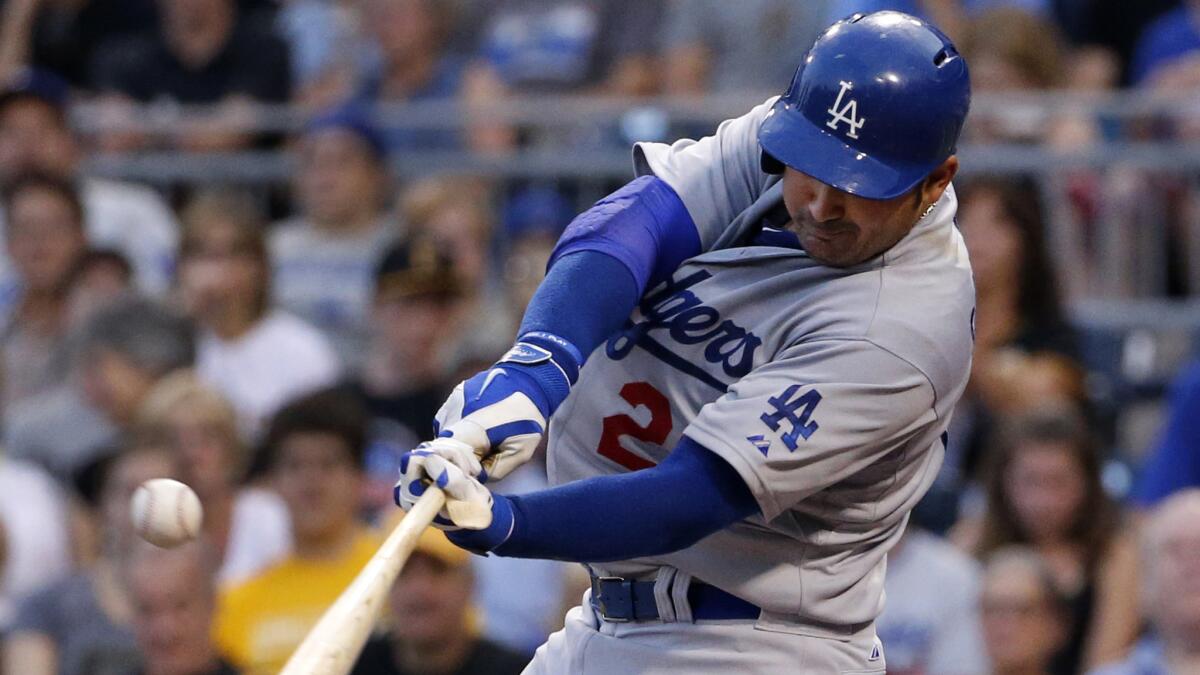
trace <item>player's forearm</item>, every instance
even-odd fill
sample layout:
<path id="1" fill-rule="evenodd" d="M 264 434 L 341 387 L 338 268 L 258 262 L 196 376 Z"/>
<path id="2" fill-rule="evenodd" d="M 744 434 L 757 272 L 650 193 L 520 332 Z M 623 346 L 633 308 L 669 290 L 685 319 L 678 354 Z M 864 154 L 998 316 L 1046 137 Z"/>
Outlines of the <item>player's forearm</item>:
<path id="1" fill-rule="evenodd" d="M 535 331 L 550 333 L 567 339 L 585 356 L 610 334 L 621 327 L 645 290 L 666 279 L 683 260 L 700 252 L 700 242 L 696 227 L 681 200 L 667 184 L 659 179 L 647 176 L 636 179 L 580 215 L 568 226 L 551 257 L 547 276 L 530 302 L 520 329 L 522 335 Z"/>
<path id="2" fill-rule="evenodd" d="M 574 345 L 584 358 L 609 335 L 620 328 L 637 302 L 640 295 L 633 277 L 622 263 L 610 255 L 594 251 L 581 251 L 562 258 L 549 271 L 530 302 L 519 330 L 520 336 L 535 332 L 549 333 L 562 337 Z"/>
<path id="3" fill-rule="evenodd" d="M 701 539 L 759 511 L 757 503 L 736 470 L 715 454 L 685 438 L 664 463 L 654 468 L 632 473 L 597 477 L 518 497 L 495 496 L 493 525 L 486 530 L 449 532 L 450 538 L 463 547 L 510 557 L 553 559 L 576 562 L 599 562 L 665 554 L 686 548 Z"/>

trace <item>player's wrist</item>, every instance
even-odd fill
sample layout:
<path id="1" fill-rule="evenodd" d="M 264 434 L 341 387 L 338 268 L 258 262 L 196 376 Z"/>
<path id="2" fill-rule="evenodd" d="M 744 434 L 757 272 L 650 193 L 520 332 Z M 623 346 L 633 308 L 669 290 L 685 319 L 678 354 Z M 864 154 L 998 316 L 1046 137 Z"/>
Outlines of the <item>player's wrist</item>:
<path id="1" fill-rule="evenodd" d="M 512 502 L 509 498 L 503 495 L 492 493 L 492 520 L 488 527 L 478 530 L 462 529 L 446 532 L 447 536 L 456 546 L 480 555 L 486 555 L 500 547 L 511 537 L 516 525 L 516 520 Z"/>

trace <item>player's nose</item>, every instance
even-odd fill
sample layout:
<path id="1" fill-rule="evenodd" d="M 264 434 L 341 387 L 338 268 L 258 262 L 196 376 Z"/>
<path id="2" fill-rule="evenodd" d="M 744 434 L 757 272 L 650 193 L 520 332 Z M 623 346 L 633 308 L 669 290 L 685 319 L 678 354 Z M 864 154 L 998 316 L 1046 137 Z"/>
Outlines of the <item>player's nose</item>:
<path id="1" fill-rule="evenodd" d="M 824 222 L 842 219 L 845 214 L 844 193 L 826 184 L 817 183 L 813 188 L 808 206 L 809 213 L 816 222 Z"/>

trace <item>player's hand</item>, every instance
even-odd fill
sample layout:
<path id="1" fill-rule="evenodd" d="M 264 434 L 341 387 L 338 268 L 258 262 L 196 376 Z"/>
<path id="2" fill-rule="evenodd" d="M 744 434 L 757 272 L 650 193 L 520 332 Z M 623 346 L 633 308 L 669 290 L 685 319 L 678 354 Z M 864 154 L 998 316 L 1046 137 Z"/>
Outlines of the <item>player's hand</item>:
<path id="1" fill-rule="evenodd" d="M 403 455 L 400 461 L 400 479 L 395 485 L 393 494 L 396 504 L 406 511 L 410 510 L 430 485 L 435 485 L 446 494 L 446 504 L 432 523 L 442 530 L 473 529 L 482 529 L 491 524 L 493 499 L 491 492 L 459 465 L 443 456 L 430 450 L 431 443 L 426 443 Z M 476 467 L 478 462 L 469 450 L 466 454 Z"/>
<path id="2" fill-rule="evenodd" d="M 529 333 L 522 337 L 511 350 L 492 367 L 459 384 L 435 416 L 439 441 L 452 438 L 458 445 L 433 444 L 430 450 L 457 464 L 462 470 L 484 482 L 501 478 L 532 457 L 546 430 L 547 420 L 566 397 L 577 377 L 581 361 L 578 350 L 567 341 L 546 333 Z M 465 447 L 471 449 L 479 460 L 478 467 L 453 454 Z"/>

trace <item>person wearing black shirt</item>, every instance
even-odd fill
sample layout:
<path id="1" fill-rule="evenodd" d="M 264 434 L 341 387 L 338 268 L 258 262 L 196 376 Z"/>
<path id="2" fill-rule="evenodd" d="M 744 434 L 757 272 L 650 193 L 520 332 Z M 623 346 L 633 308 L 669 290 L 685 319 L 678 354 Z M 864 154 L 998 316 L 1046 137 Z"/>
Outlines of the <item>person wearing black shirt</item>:
<path id="1" fill-rule="evenodd" d="M 391 507 L 393 487 L 399 456 L 432 435 L 434 416 L 453 386 L 448 375 L 447 349 L 459 332 L 456 326 L 465 290 L 450 251 L 425 237 L 414 241 L 395 245 L 384 254 L 376 270 L 374 299 L 371 306 L 370 331 L 363 368 L 344 386 L 361 401 L 372 416 L 371 442 L 367 451 L 368 506 Z"/>
<path id="2" fill-rule="evenodd" d="M 368 640 L 351 675 L 518 675 L 528 663 L 529 657 L 511 651 L 479 636 L 474 625 L 471 603 L 473 588 L 470 554 L 452 545 L 441 531 L 430 528 L 424 531 L 392 590 L 388 600 L 388 630 Z"/>
<path id="3" fill-rule="evenodd" d="M 108 102 L 168 102 L 182 104 L 222 104 L 212 119 L 188 122 L 174 140 L 174 146 L 190 150 L 226 150 L 244 146 L 254 138 L 236 127 L 241 118 L 235 104 L 247 102 L 284 103 L 291 93 L 288 48 L 265 22 L 240 14 L 235 0 L 162 0 L 158 33 L 114 42 L 97 54 L 93 82 Z"/>

